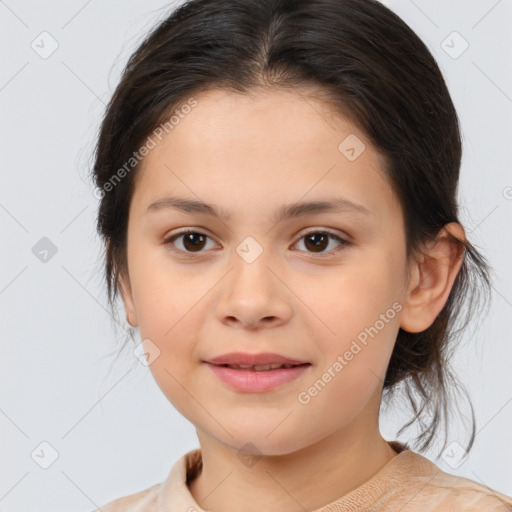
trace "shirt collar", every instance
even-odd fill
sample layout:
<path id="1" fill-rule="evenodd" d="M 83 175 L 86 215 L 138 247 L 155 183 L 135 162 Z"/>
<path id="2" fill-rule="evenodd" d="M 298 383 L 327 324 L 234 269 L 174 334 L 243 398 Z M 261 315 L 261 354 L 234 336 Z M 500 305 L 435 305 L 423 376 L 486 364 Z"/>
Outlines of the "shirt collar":
<path id="1" fill-rule="evenodd" d="M 354 510 L 354 504 L 360 509 L 371 505 L 387 492 L 412 476 L 423 476 L 427 474 L 436 474 L 435 466 L 427 459 L 409 449 L 407 445 L 396 441 L 388 441 L 389 445 L 399 454 L 386 464 L 369 480 L 339 499 L 313 512 L 326 512 L 332 510 L 342 512 Z M 174 512 L 178 510 L 186 512 L 210 512 L 199 506 L 192 495 L 188 486 L 188 481 L 192 480 L 202 465 L 202 458 L 201 449 L 197 448 L 185 454 L 174 463 L 168 476 L 161 486 L 157 502 L 157 512 Z"/>

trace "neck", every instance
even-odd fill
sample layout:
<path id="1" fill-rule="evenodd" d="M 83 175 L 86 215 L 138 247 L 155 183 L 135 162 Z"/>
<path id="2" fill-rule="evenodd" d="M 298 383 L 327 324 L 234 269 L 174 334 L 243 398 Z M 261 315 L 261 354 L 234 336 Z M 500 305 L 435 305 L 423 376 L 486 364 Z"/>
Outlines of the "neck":
<path id="1" fill-rule="evenodd" d="M 214 512 L 257 511 L 280 512 L 295 511 L 300 507 L 304 510 L 316 510 L 338 499 L 361 485 L 371 478 L 397 454 L 381 436 L 377 425 L 365 431 L 360 428 L 343 429 L 316 443 L 289 454 L 273 456 L 263 456 L 254 464 L 244 465 L 237 455 L 237 451 L 222 444 L 201 431 L 197 432 L 200 441 L 203 465 L 202 470 L 190 484 L 190 492 L 201 508 Z"/>

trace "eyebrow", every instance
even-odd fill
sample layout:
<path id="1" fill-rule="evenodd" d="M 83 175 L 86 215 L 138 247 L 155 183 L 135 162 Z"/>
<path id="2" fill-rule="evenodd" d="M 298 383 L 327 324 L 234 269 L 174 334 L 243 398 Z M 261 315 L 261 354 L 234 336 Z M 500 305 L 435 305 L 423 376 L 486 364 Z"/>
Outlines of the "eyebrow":
<path id="1" fill-rule="evenodd" d="M 327 213 L 332 212 L 336 213 L 347 212 L 359 213 L 368 216 L 374 215 L 366 207 L 361 204 L 353 202 L 344 198 L 336 197 L 322 200 L 292 203 L 294 204 L 283 205 L 274 213 L 273 222 L 278 223 L 285 220 L 310 214 Z M 145 213 L 160 211 L 169 208 L 176 209 L 186 213 L 209 215 L 216 218 L 226 220 L 231 220 L 231 213 L 214 205 L 193 199 L 178 197 L 164 197 L 150 204 Z"/>

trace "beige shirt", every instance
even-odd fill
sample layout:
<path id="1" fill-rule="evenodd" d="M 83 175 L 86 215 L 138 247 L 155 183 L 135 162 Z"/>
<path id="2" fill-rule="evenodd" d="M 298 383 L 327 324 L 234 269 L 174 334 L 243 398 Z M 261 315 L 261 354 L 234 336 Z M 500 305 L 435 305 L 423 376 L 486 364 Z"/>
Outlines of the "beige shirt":
<path id="1" fill-rule="evenodd" d="M 407 448 L 407 446 L 396 441 L 389 441 L 390 446 L 399 453 L 369 480 L 347 494 L 312 512 L 483 512 L 512 512 L 512 498 L 498 492 L 472 480 L 446 473 L 425 457 Z M 187 479 L 192 480 L 202 465 L 200 448 L 185 453 L 173 466 L 165 481 L 140 492 L 110 502 L 93 512 L 206 512 L 195 501 L 188 488 Z M 290 509 L 295 506 L 291 502 Z"/>

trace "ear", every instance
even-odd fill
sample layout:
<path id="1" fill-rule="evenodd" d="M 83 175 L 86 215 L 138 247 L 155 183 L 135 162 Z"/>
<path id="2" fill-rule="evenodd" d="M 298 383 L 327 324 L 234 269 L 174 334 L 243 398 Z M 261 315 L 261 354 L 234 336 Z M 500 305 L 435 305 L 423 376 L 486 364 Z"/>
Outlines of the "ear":
<path id="1" fill-rule="evenodd" d="M 448 232 L 462 241 L 466 240 L 464 229 L 460 224 L 452 222 L 446 225 L 434 240 L 427 243 L 424 250 L 425 254 L 419 262 L 415 262 L 412 266 L 407 294 L 404 300 L 400 326 L 403 330 L 413 333 L 422 332 L 432 325 L 434 321 L 443 308 L 448 298 L 454 282 L 463 262 L 465 249 L 449 238 Z"/>
<path id="2" fill-rule="evenodd" d="M 127 272 L 124 271 L 119 273 L 119 283 L 121 294 L 125 309 L 127 322 L 133 327 L 137 327 L 138 323 L 135 310 L 132 293 L 131 286 Z"/>

